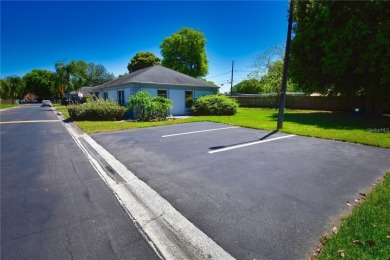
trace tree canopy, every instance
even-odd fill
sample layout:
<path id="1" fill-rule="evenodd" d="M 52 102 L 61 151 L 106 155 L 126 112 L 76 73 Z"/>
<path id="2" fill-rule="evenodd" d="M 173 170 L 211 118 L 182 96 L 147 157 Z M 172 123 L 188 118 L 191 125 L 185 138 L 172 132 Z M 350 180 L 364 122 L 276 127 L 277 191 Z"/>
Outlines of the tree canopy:
<path id="1" fill-rule="evenodd" d="M 55 62 L 55 72 L 53 72 L 46 70 L 35 69 L 21 77 L 17 76 L 8 76 L 1 80 L 0 91 L 0 96 L 2 99 L 15 98 L 23 98 L 26 93 L 31 93 L 42 98 L 55 98 L 66 96 L 68 83 L 70 91 L 79 89 L 85 86 L 93 86 L 100 85 L 106 82 L 114 79 L 114 75 L 111 73 L 101 64 L 87 63 L 81 60 L 75 61 L 73 60 L 68 63 L 61 61 Z"/>
<path id="2" fill-rule="evenodd" d="M 281 91 L 283 75 L 284 63 L 280 60 L 276 60 L 278 61 L 271 62 L 269 66 L 268 72 L 260 78 L 260 83 L 264 92 L 267 93 L 280 93 Z M 300 88 L 289 79 L 287 82 L 287 91 L 290 92 L 295 92 L 300 91 Z"/>
<path id="3" fill-rule="evenodd" d="M 100 85 L 115 78 L 113 73 L 108 72 L 107 70 L 104 66 L 100 64 L 96 64 L 91 62 L 87 64 L 87 67 L 85 73 L 85 85 L 88 86 L 95 86 Z"/>
<path id="4" fill-rule="evenodd" d="M 162 65 L 164 66 L 193 77 L 201 77 L 208 74 L 208 62 L 206 52 L 206 39 L 203 34 L 199 30 L 195 30 L 188 28 L 181 28 L 179 31 L 164 39 L 160 46 L 162 57 L 163 55 Z"/>
<path id="5" fill-rule="evenodd" d="M 147 67 L 159 64 L 161 60 L 151 52 L 138 52 L 131 60 L 127 67 L 129 72 L 130 73 Z"/>
<path id="6" fill-rule="evenodd" d="M 235 85 L 232 90 L 234 94 L 235 93 L 252 94 L 259 94 L 264 92 L 263 86 L 258 79 L 246 79 Z"/>
<path id="7" fill-rule="evenodd" d="M 366 96 L 366 115 L 379 115 L 384 107 L 390 103 L 390 1 L 311 1 L 297 1 L 294 13 L 294 28 L 295 36 L 292 41 L 290 74 L 295 82 L 307 92 L 315 92 L 346 95 L 351 96 Z"/>
<path id="8" fill-rule="evenodd" d="M 70 91 L 79 89 L 85 86 L 93 86 L 100 85 L 106 82 L 114 79 L 114 75 L 108 72 L 106 68 L 102 64 L 87 63 L 81 60 L 75 61 L 73 60 L 68 63 L 65 63 L 61 61 L 57 61 L 55 65 L 55 73 L 52 78 L 53 84 L 53 91 L 56 96 L 63 96 L 68 90 L 68 84 Z"/>
<path id="9" fill-rule="evenodd" d="M 13 98 L 22 98 L 25 92 L 25 83 L 21 77 L 17 76 L 8 76 L 3 79 L 1 79 L 0 93 L 0 97 L 4 99 Z"/>
<path id="10" fill-rule="evenodd" d="M 52 76 L 52 72 L 51 72 L 47 70 L 35 69 L 23 76 L 23 80 L 25 83 L 26 91 L 30 93 L 32 93 L 40 97 L 51 97 L 52 95 L 51 82 Z"/>

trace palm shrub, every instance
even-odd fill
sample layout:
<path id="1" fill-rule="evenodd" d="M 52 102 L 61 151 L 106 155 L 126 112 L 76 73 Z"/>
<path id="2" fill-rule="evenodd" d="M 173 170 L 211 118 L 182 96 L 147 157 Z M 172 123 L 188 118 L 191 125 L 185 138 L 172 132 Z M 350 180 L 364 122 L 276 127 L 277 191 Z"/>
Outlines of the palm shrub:
<path id="1" fill-rule="evenodd" d="M 149 92 L 139 91 L 135 94 L 131 96 L 128 102 L 129 102 L 129 108 L 128 106 L 129 111 L 134 109 L 137 116 L 141 121 L 148 121 L 151 116 L 152 109 L 152 105 L 151 96 Z"/>
<path id="2" fill-rule="evenodd" d="M 70 117 L 74 120 L 79 121 L 114 121 L 122 119 L 125 111 L 125 108 L 121 106 L 113 100 L 105 100 L 101 98 L 95 100 L 91 100 L 88 102 L 81 104 L 71 104 L 67 106 Z"/>
<path id="3" fill-rule="evenodd" d="M 165 120 L 168 115 L 169 111 L 172 107 L 172 101 L 164 97 L 158 96 L 152 98 L 149 92 L 139 91 L 130 97 L 129 101 L 129 105 L 128 109 L 131 110 L 135 109 L 135 113 L 138 119 L 142 121 L 161 120 Z"/>
<path id="4" fill-rule="evenodd" d="M 194 115 L 233 115 L 237 113 L 238 104 L 235 100 L 227 97 L 223 95 L 209 95 L 207 96 L 203 96 L 196 99 L 191 109 Z"/>
<path id="5" fill-rule="evenodd" d="M 157 119 L 160 120 L 165 120 L 169 114 L 169 109 L 172 109 L 173 105 L 171 100 L 164 97 L 158 96 L 154 97 L 153 97 L 151 101 L 152 105 L 152 117 Z"/>

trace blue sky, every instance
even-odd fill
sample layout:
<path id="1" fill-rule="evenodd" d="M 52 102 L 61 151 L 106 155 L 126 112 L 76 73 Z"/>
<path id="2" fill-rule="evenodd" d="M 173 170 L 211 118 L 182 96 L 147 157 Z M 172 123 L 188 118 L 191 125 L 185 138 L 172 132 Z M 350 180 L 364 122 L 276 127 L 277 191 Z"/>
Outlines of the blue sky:
<path id="1" fill-rule="evenodd" d="M 1 77 L 12 75 L 22 76 L 34 69 L 45 69 L 53 71 L 55 62 L 61 60 L 82 60 L 103 65 L 116 76 L 127 72 L 127 64 L 138 51 L 150 51 L 161 57 L 159 46 L 163 40 L 183 27 L 198 29 L 203 32 L 207 40 L 206 49 L 209 65 L 209 73 L 206 78 L 220 85 L 224 83 L 221 92 L 229 91 L 230 74 L 232 59 L 235 63 L 234 83 L 241 81 L 251 69 L 251 62 L 255 55 L 274 45 L 285 42 L 287 26 L 287 14 L 288 0 L 283 1 L 242 1 L 238 2 L 228 1 L 146 1 L 142 2 L 132 1 L 99 2 L 85 1 L 31 1 L 27 2 L 1 1 Z"/>

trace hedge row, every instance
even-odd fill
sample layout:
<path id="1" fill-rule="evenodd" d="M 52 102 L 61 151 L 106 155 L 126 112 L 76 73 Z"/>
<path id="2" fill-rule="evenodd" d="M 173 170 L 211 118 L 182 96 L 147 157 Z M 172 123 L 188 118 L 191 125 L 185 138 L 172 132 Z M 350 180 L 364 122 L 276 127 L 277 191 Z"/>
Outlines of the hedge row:
<path id="1" fill-rule="evenodd" d="M 73 120 L 80 121 L 115 121 L 123 119 L 125 108 L 121 106 L 114 101 L 110 100 L 106 101 L 102 99 L 97 99 L 97 100 L 79 105 L 73 104 L 67 106 L 68 111 L 70 116 Z"/>

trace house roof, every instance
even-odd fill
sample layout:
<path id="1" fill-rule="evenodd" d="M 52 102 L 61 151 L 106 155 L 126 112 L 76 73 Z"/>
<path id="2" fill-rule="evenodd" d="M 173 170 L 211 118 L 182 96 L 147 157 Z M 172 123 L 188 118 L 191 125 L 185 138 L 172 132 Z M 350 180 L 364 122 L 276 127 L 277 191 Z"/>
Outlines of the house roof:
<path id="1" fill-rule="evenodd" d="M 150 84 L 170 85 L 177 86 L 187 86 L 219 88 L 219 87 L 206 82 L 184 74 L 178 72 L 168 68 L 158 65 L 154 65 L 149 67 L 142 69 L 103 84 L 95 87 L 95 88 L 100 89 L 108 87 L 118 86 L 127 84 L 131 83 Z"/>

